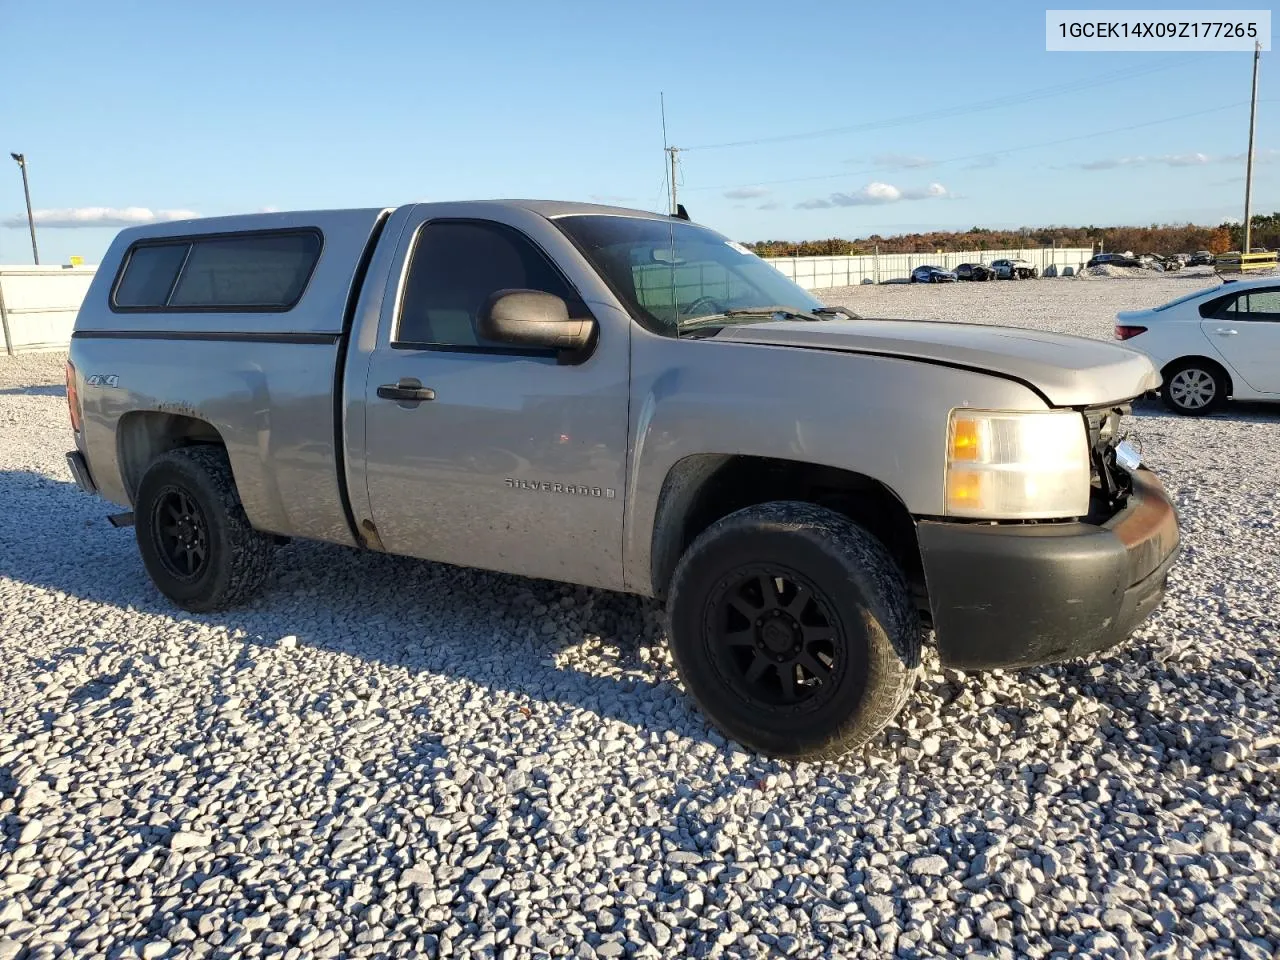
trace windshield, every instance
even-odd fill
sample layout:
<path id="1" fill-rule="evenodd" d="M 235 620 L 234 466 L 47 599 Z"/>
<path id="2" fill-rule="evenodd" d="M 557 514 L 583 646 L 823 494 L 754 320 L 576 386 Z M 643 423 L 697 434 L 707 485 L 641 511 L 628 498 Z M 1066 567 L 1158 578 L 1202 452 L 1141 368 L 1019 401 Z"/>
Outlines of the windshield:
<path id="1" fill-rule="evenodd" d="M 667 336 L 678 336 L 680 327 L 706 329 L 711 326 L 764 322 L 783 309 L 801 314 L 824 309 L 821 302 L 744 247 L 711 230 L 677 219 L 663 220 L 592 214 L 559 217 L 553 221 L 572 239 L 632 313 L 648 329 Z M 722 322 L 693 324 L 697 318 L 721 318 Z"/>

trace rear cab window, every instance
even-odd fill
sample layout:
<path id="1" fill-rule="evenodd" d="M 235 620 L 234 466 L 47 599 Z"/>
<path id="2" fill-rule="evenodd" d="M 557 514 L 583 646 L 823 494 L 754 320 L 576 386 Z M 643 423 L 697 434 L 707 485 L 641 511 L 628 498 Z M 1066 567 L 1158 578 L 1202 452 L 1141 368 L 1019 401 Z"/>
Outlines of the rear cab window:
<path id="1" fill-rule="evenodd" d="M 140 241 L 129 249 L 112 291 L 110 308 L 115 312 L 286 311 L 298 304 L 318 261 L 323 243 L 320 231 L 308 229 L 257 231 L 232 235 L 203 235 Z"/>

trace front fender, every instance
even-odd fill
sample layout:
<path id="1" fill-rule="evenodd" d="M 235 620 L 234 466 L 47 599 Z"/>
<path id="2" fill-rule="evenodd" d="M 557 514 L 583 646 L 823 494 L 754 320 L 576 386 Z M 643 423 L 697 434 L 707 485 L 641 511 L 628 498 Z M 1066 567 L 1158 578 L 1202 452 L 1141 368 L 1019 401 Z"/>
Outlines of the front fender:
<path id="1" fill-rule="evenodd" d="M 839 468 L 871 478 L 895 494 L 913 515 L 939 515 L 943 512 L 944 456 L 949 413 L 954 407 L 1042 410 L 1046 405 L 1029 388 L 997 376 L 925 362 L 825 350 L 661 337 L 637 328 L 633 332 L 627 508 L 624 523 L 624 574 L 627 590 L 652 596 L 652 548 L 660 498 L 671 471 L 687 458 L 703 456 L 709 472 L 720 458 L 740 455 L 779 459 Z M 696 472 L 680 483 L 698 483 Z"/>

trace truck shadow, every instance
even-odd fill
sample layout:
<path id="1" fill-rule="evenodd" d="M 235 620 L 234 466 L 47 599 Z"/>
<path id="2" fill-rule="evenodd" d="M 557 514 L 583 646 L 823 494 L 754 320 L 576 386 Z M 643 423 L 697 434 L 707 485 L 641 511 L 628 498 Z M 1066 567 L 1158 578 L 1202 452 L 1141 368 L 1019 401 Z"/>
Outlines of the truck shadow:
<path id="1" fill-rule="evenodd" d="M 52 397 L 66 397 L 66 388 L 62 385 L 47 385 L 35 385 L 17 386 L 0 388 L 0 396 L 29 396 Z"/>
<path id="2" fill-rule="evenodd" d="M 132 530 L 111 528 L 105 518 L 112 508 L 102 500 L 81 494 L 71 483 L 28 471 L 0 471 L 0 502 L 23 507 L 0 511 L 0 577 L 54 592 L 84 607 L 75 614 L 84 637 L 34 666 L 53 671 L 59 659 L 86 656 L 94 623 L 119 620 L 94 606 L 127 609 L 168 621 L 180 635 L 184 624 L 224 628 L 244 644 L 238 658 L 249 662 L 264 648 L 293 645 L 393 666 L 412 674 L 432 674 L 468 680 L 486 694 L 501 693 L 512 699 L 513 723 L 522 698 L 587 712 L 648 731 L 724 743 L 680 690 L 668 659 L 656 603 L 628 595 L 304 542 L 282 548 L 268 589 L 248 606 L 214 614 L 187 614 L 174 606 L 153 588 L 139 559 Z M 937 756 L 915 756 L 918 771 L 945 777 L 950 755 L 963 741 L 948 733 L 995 719 L 1031 734 L 1038 746 L 1024 759 L 990 757 L 999 767 L 1021 769 L 1036 762 L 1037 753 L 1059 753 L 1065 746 L 1039 719 L 1046 704 L 1065 714 L 1080 697 L 1097 702 L 1112 719 L 1098 727 L 1097 737 L 1137 728 L 1141 735 L 1116 738 L 1117 745 L 1143 757 L 1178 735 L 1178 725 L 1136 704 L 1124 675 L 1138 669 L 1145 683 L 1173 678 L 1179 685 L 1224 682 L 1154 662 L 1151 644 L 1136 639 L 1098 660 L 1025 671 L 1040 692 L 1029 698 L 998 685 L 988 705 L 955 702 L 955 694 L 984 686 L 981 678 L 927 671 L 906 712 L 941 720 L 942 750 Z M 90 678 L 76 696 L 93 700 L 120 678 Z M 891 744 L 913 740 L 915 733 L 893 723 L 882 736 Z M 1208 707 L 1201 721 L 1208 729 L 1216 723 Z"/>
<path id="3" fill-rule="evenodd" d="M 60 593 L 88 605 L 78 618 L 86 627 L 98 618 L 91 604 L 127 609 L 174 622 L 221 627 L 242 638 L 247 650 L 286 644 L 382 662 L 413 672 L 427 672 L 467 679 L 484 688 L 585 710 L 639 727 L 706 739 L 707 724 L 679 691 L 663 654 L 648 661 L 641 654 L 662 639 L 656 603 L 627 595 L 366 552 L 320 543 L 295 542 L 279 550 L 275 571 L 264 593 L 244 607 L 212 614 L 187 614 L 159 594 L 149 580 L 138 555 L 132 529 L 113 529 L 105 518 L 114 508 L 98 498 L 85 496 L 72 483 L 25 471 L 0 471 L 0 502 L 23 507 L 0 511 L 0 577 Z M 83 655 L 84 645 L 59 650 L 59 657 Z M 55 664 L 36 661 L 37 669 L 52 669 Z"/>

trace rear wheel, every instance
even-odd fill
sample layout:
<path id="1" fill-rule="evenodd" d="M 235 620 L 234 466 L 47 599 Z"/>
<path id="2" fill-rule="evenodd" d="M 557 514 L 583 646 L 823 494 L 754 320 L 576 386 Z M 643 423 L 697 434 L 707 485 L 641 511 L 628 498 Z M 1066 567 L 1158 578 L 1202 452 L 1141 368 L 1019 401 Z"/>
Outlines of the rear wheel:
<path id="1" fill-rule="evenodd" d="M 750 747 L 777 757 L 834 758 L 868 741 L 898 713 L 913 684 L 920 655 L 920 625 L 905 579 L 893 558 L 876 538 L 838 513 L 805 503 L 777 502 L 746 508 L 718 521 L 696 539 L 681 560 L 674 575 L 668 603 L 671 648 L 681 679 L 708 717 L 728 735 Z"/>
<path id="2" fill-rule="evenodd" d="M 136 538 L 146 570 L 158 589 L 178 606 L 194 612 L 212 611 L 235 605 L 256 592 L 267 577 L 274 552 L 274 537 L 252 529 L 241 503 L 224 449 L 212 446 L 195 446 L 173 450 L 154 460 L 140 482 L 134 506 Z"/>
<path id="3" fill-rule="evenodd" d="M 1203 416 L 1220 408 L 1226 402 L 1228 389 L 1225 373 L 1214 364 L 1206 361 L 1188 360 L 1174 365 L 1167 369 L 1161 395 L 1167 407 L 1177 413 L 1190 416 Z"/>

